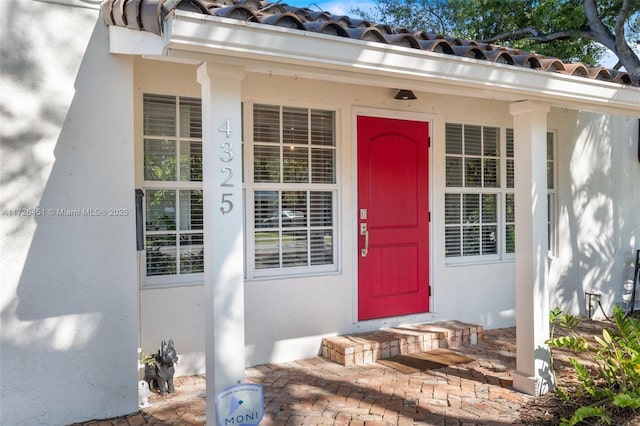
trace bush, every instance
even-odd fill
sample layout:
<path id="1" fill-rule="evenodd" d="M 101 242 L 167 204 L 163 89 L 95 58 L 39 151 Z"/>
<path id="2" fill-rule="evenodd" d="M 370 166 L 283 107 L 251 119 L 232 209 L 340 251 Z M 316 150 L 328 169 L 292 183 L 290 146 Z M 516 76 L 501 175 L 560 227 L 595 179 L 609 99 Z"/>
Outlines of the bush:
<path id="1" fill-rule="evenodd" d="M 570 419 L 563 418 L 560 426 L 575 425 L 587 418 L 595 418 L 599 423 L 612 424 L 611 410 L 622 409 L 637 410 L 640 406 L 640 321 L 631 317 L 627 317 L 621 307 L 615 306 L 613 314 L 614 329 L 610 331 L 605 328 L 602 332 L 602 337 L 595 337 L 595 343 L 590 342 L 576 331 L 580 321 L 573 315 L 563 314 L 558 307 L 550 313 L 551 337 L 546 343 L 552 348 L 563 348 L 575 353 L 587 354 L 593 362 L 594 367 L 586 367 L 573 357 L 569 357 L 569 361 L 575 370 L 579 383 L 578 391 L 581 396 L 588 396 L 591 404 L 578 408 Z M 555 393 L 566 402 L 570 395 L 558 386 Z M 567 330 L 569 335 L 558 337 L 554 336 L 557 326 Z"/>

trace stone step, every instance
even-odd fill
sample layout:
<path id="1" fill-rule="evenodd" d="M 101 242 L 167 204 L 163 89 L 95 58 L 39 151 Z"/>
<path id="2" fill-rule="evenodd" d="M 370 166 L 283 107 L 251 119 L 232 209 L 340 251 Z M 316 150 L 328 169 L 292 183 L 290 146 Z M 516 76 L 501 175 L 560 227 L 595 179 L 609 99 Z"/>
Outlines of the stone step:
<path id="1" fill-rule="evenodd" d="M 324 338 L 322 342 L 322 356 L 346 367 L 373 363 L 380 359 L 440 348 L 454 349 L 466 345 L 474 345 L 483 340 L 484 334 L 483 327 L 458 321 L 444 321 L 432 323 L 386 328 L 367 332 Z"/>

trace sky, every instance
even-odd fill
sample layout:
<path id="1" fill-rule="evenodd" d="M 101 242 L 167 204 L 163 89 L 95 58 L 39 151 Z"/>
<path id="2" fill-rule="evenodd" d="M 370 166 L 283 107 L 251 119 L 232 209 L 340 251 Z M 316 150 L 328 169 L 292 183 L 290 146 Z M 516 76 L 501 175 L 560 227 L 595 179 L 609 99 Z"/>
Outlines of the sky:
<path id="1" fill-rule="evenodd" d="M 364 10 L 375 7 L 376 1 L 362 0 L 336 0 L 324 1 L 302 0 L 284 0 L 282 2 L 292 6 L 301 7 L 307 7 L 313 10 L 324 10 L 336 15 L 343 15 L 356 16 L 349 10 L 357 8 L 360 8 Z"/>

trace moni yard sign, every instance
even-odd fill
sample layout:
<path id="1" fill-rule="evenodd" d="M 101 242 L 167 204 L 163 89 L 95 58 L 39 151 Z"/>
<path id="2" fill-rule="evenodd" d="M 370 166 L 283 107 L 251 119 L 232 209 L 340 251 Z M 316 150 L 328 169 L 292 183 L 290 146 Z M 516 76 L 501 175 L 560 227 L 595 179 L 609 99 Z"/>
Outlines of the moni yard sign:
<path id="1" fill-rule="evenodd" d="M 216 404 L 217 420 L 218 426 L 234 426 L 241 425 L 245 426 L 258 425 L 264 414 L 264 402 L 262 385 L 258 384 L 244 383 L 226 388 L 217 395 L 216 400 Z"/>

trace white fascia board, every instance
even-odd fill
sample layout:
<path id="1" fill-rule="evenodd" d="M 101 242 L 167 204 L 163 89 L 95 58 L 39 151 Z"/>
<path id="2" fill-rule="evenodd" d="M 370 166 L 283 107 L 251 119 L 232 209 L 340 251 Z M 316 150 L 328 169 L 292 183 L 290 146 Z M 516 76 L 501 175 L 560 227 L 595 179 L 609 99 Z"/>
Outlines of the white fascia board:
<path id="1" fill-rule="evenodd" d="M 113 25 L 109 27 L 109 45 L 110 53 L 116 54 L 139 55 L 163 55 L 165 51 L 165 46 L 166 42 L 163 37 L 146 31 L 139 31 Z"/>
<path id="2" fill-rule="evenodd" d="M 174 60 L 183 59 L 195 60 L 215 57 L 217 61 L 225 61 L 263 72 L 289 73 L 304 69 L 306 77 L 322 80 L 440 92 L 453 95 L 503 99 L 512 101 L 530 99 L 573 108 L 624 114 L 640 115 L 640 88 L 592 79 L 542 71 L 414 49 L 322 34 L 176 10 L 165 19 L 164 48 L 162 55 Z"/>

